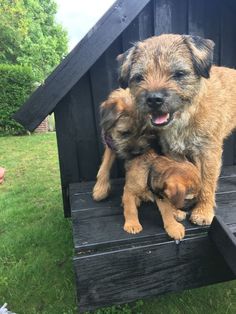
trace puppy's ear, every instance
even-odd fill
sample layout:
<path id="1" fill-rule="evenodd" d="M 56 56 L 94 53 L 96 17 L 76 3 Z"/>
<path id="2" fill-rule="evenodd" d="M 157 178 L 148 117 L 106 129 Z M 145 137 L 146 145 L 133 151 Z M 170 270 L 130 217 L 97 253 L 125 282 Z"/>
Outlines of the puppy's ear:
<path id="1" fill-rule="evenodd" d="M 209 78 L 209 74 L 213 61 L 213 55 L 214 47 L 215 45 L 213 41 L 209 39 L 205 39 L 201 37 L 197 36 L 183 35 L 184 41 L 185 43 L 188 47 L 190 51 L 195 71 L 196 71 L 197 75 L 201 76 L 205 78 Z"/>
<path id="2" fill-rule="evenodd" d="M 130 75 L 131 66 L 132 62 L 132 57 L 135 50 L 135 46 L 133 47 L 132 47 L 122 54 L 121 54 L 117 56 L 118 66 L 118 78 L 120 86 L 125 89 L 126 87 L 127 89 Z"/>
<path id="3" fill-rule="evenodd" d="M 113 127 L 113 126 L 119 118 L 119 112 L 117 111 L 117 107 L 115 102 L 113 103 L 107 100 L 108 101 L 103 102 L 101 106 L 100 107 L 100 122 L 102 129 L 106 132 Z"/>
<path id="4" fill-rule="evenodd" d="M 164 185 L 164 189 L 163 193 L 176 208 L 180 209 L 184 207 L 184 203 L 186 194 L 186 190 L 184 185 L 176 183 L 171 183 L 165 182 Z"/>
<path id="5" fill-rule="evenodd" d="M 155 164 L 152 164 L 150 167 L 148 174 L 147 183 L 147 184 L 149 188 L 154 194 L 159 195 L 162 189 L 162 186 L 160 186 L 159 181 L 160 174 L 156 171 L 155 166 Z"/>

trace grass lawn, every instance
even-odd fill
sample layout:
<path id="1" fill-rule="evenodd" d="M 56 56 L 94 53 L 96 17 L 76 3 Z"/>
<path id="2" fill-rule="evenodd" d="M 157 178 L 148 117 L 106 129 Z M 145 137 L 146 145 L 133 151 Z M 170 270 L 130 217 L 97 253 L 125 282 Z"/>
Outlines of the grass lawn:
<path id="1" fill-rule="evenodd" d="M 7 307 L 18 314 L 64 314 L 77 313 L 76 307 L 74 277 L 72 264 L 73 248 L 70 220 L 63 217 L 55 134 L 49 134 L 20 137 L 0 137 L 0 166 L 7 168 L 6 180 L 0 188 L 0 306 L 5 302 L 9 303 Z M 97 311 L 97 314 L 142 314 L 187 314 L 236 313 L 236 281 L 226 283 L 178 293 L 170 294 L 120 307 L 113 307 Z"/>

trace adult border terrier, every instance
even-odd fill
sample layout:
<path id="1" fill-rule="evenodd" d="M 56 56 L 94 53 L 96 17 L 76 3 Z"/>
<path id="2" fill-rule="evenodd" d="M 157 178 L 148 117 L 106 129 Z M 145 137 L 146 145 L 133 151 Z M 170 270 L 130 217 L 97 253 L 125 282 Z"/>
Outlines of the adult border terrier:
<path id="1" fill-rule="evenodd" d="M 136 43 L 131 49 L 117 57 L 120 64 L 120 83 L 123 88 L 128 86 L 136 104 L 138 110 L 146 122 L 149 128 L 155 131 L 161 143 L 164 154 L 171 154 L 175 157 L 182 154 L 197 164 L 201 171 L 202 185 L 198 203 L 191 214 L 191 222 L 200 225 L 207 225 L 211 223 L 214 215 L 215 195 L 221 164 L 223 140 L 229 135 L 236 126 L 236 71 L 225 67 L 212 66 L 214 44 L 212 40 L 202 38 L 197 36 L 165 34 Z"/>

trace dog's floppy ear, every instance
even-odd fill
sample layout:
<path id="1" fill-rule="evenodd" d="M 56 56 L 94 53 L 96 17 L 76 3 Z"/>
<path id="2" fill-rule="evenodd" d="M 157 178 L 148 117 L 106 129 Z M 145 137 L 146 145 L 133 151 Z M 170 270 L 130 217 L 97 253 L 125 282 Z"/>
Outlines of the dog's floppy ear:
<path id="1" fill-rule="evenodd" d="M 201 76 L 205 78 L 209 78 L 209 74 L 213 61 L 214 42 L 212 40 L 203 38 L 198 36 L 184 35 L 183 34 L 184 41 L 188 47 L 192 56 L 192 59 L 195 71 L 196 71 L 197 75 Z"/>
<path id="2" fill-rule="evenodd" d="M 169 182 L 165 182 L 164 185 L 164 189 L 163 193 L 176 208 L 180 209 L 184 207 L 184 203 L 186 194 L 186 189 L 184 185 L 180 184 L 175 184 L 174 182 L 169 184 L 167 183 Z"/>
<path id="3" fill-rule="evenodd" d="M 126 87 L 127 89 L 128 85 L 130 74 L 131 66 L 132 62 L 131 62 L 133 54 L 135 50 L 135 46 L 133 46 L 125 52 L 124 53 L 117 56 L 118 66 L 118 78 L 120 86 L 125 89 Z"/>

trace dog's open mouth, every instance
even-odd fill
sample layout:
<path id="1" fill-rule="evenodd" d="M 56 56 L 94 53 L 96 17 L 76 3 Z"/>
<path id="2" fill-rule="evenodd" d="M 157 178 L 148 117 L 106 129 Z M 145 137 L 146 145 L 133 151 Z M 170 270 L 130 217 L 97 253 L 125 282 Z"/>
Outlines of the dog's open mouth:
<path id="1" fill-rule="evenodd" d="M 163 113 L 154 113 L 150 114 L 150 119 L 153 126 L 164 126 L 168 124 L 171 120 L 172 117 L 170 113 L 169 112 L 165 113 L 161 112 Z"/>

